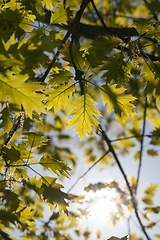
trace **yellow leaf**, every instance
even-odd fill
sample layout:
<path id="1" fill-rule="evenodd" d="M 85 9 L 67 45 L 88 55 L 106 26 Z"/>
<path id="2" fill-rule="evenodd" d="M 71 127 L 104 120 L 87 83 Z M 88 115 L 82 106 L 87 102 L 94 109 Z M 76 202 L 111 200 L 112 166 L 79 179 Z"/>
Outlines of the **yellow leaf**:
<path id="1" fill-rule="evenodd" d="M 22 103 L 25 110 L 25 112 L 31 119 L 32 117 L 32 112 L 34 109 L 37 113 L 41 113 L 41 112 L 45 113 L 45 106 L 41 103 L 42 99 L 43 101 L 44 95 L 36 93 L 34 92 L 37 90 L 41 90 L 42 88 L 39 84 L 33 83 L 25 83 L 24 81 L 28 79 L 28 74 L 21 75 L 23 74 L 13 75 L 10 71 L 6 71 L 5 75 L 4 75 L 0 73 L 0 101 L 2 102 L 6 102 L 8 95 L 9 97 L 9 103 L 13 110 L 18 111 L 16 110 L 20 111 L 21 109 L 21 105 Z"/>
<path id="2" fill-rule="evenodd" d="M 67 104 L 68 97 L 70 97 L 71 99 L 72 94 L 75 90 L 75 83 L 68 83 L 67 85 L 63 85 L 56 89 L 47 91 L 45 92 L 50 95 L 49 96 L 47 100 L 45 102 L 46 105 L 48 110 L 52 108 L 54 105 L 54 111 L 56 112 L 60 110 L 66 106 Z"/>
<path id="3" fill-rule="evenodd" d="M 97 128 L 99 123 L 97 119 L 94 116 L 94 115 L 101 116 L 100 112 L 92 105 L 96 104 L 96 102 L 87 94 L 83 95 L 82 95 L 74 105 L 75 109 L 71 112 L 69 116 L 71 116 L 75 115 L 70 121 L 69 127 L 72 126 L 77 125 L 77 127 L 75 129 L 75 133 L 78 132 L 81 140 L 86 136 L 86 132 L 88 132 L 90 135 L 93 131 L 92 126 L 96 128 Z"/>
<path id="4" fill-rule="evenodd" d="M 103 102 L 104 106 L 107 102 L 108 104 L 108 112 L 111 113 L 114 108 L 116 118 L 120 118 L 121 117 L 121 113 L 124 113 L 128 118 L 129 114 L 133 115 L 137 114 L 131 109 L 135 106 L 129 102 L 132 101 L 136 98 L 131 95 L 122 95 L 122 93 L 127 89 L 121 88 L 116 88 L 117 85 L 116 84 L 112 85 L 107 84 L 100 87 Z"/>

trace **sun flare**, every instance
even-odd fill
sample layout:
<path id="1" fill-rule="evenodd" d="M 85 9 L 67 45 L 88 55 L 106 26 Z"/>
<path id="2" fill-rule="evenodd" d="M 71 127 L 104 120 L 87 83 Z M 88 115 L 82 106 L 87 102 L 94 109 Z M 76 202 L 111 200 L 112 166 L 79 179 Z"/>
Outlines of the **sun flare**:
<path id="1" fill-rule="evenodd" d="M 113 199 L 116 199 L 117 195 L 116 191 L 114 189 L 110 190 L 104 189 L 99 190 L 101 191 L 92 192 L 94 191 L 89 191 L 86 197 L 87 197 L 87 206 L 89 213 L 89 218 L 101 219 L 101 221 L 104 221 L 109 220 L 110 215 L 112 212 L 116 212 L 118 211 L 115 200 Z"/>

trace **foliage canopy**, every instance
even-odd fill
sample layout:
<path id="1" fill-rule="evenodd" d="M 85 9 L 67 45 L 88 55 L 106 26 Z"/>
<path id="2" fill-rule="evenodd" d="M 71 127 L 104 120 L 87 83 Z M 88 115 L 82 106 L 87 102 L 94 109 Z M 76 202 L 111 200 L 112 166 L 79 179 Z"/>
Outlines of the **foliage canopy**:
<path id="1" fill-rule="evenodd" d="M 0 239 L 19 239 L 13 233 L 19 233 L 21 239 L 64 239 L 69 240 L 90 237 L 90 230 L 81 231 L 79 227 L 79 220 L 89 214 L 83 206 L 86 202 L 85 193 L 90 192 L 97 192 L 101 190 L 115 191 L 117 197 L 112 199 L 116 202 L 117 211 L 111 214 L 109 221 L 116 225 L 121 218 L 127 218 L 128 223 L 134 215 L 144 238 L 138 238 L 132 229 L 126 230 L 126 236 L 119 237 L 105 235 L 108 240 L 127 240 L 129 235 L 130 240 L 160 238 L 160 234 L 155 230 L 159 220 L 155 220 L 160 212 L 160 206 L 155 205 L 154 198 L 158 190 L 158 183 L 148 183 L 142 196 L 138 195 L 143 156 L 144 152 L 150 159 L 159 156 L 158 147 L 160 143 L 159 111 L 160 81 L 160 29 L 159 16 L 160 2 L 156 0 L 150 1 L 142 0 L 138 1 L 122 0 L 117 1 L 105 0 L 25 0 L 2 0 L 0 4 L 0 101 L 1 105 L 0 114 L 0 206 Z M 113 181 L 100 182 L 97 176 L 96 182 L 90 184 L 84 188 L 84 195 L 71 193 L 73 187 L 96 165 L 102 163 L 104 169 L 112 165 L 117 165 L 123 177 L 124 183 Z M 75 140 L 79 147 L 78 152 L 83 151 L 87 163 L 93 164 L 87 170 L 68 191 L 63 190 L 65 183 L 65 178 L 71 178 L 76 170 L 80 160 L 75 152 Z M 129 154 L 134 150 L 133 160 L 138 162 L 138 169 L 136 174 L 128 176 L 123 168 L 119 157 L 124 154 Z M 46 205 L 50 210 L 50 216 L 45 220 L 45 211 Z M 146 138 L 149 138 L 149 147 L 144 147 Z M 146 124 L 149 125 L 150 132 L 146 135 Z M 78 206 L 78 210 L 74 212 L 74 205 Z M 98 231 L 97 238 L 101 237 Z M 124 214 L 126 210 L 129 217 Z"/>

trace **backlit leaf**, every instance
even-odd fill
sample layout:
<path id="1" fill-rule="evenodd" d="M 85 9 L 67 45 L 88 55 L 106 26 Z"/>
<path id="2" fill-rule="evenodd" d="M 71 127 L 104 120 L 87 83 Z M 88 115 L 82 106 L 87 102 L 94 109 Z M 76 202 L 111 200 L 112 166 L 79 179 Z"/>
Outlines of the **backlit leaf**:
<path id="1" fill-rule="evenodd" d="M 12 121 L 10 115 L 9 107 L 7 105 L 1 112 L 0 120 L 2 120 L 2 122 L 0 124 L 0 128 L 4 128 L 4 132 L 10 133 L 9 132 L 12 127 Z"/>
<path id="2" fill-rule="evenodd" d="M 116 88 L 117 85 L 116 84 L 112 85 L 106 84 L 108 85 L 102 85 L 100 88 L 103 102 L 104 106 L 107 102 L 108 104 L 108 112 L 111 113 L 114 108 L 115 114 L 115 115 L 117 118 L 121 118 L 120 117 L 123 112 L 128 118 L 129 114 L 133 115 L 137 114 L 131 109 L 135 106 L 129 102 L 132 101 L 136 98 L 131 95 L 122 95 L 122 93 L 124 93 L 126 89 L 122 88 Z"/>
<path id="3" fill-rule="evenodd" d="M 44 106 L 41 101 L 44 99 L 44 95 L 36 93 L 34 92 L 37 90 L 41 90 L 42 88 L 41 86 L 35 83 L 25 83 L 24 81 L 28 79 L 28 75 L 27 74 L 23 75 L 22 74 L 14 75 L 13 76 L 11 72 L 7 71 L 4 75 L 0 73 L 0 101 L 5 102 L 6 102 L 7 98 L 8 95 L 9 97 L 9 103 L 14 105 L 15 106 L 14 110 L 21 110 L 21 104 L 23 104 L 23 106 L 27 115 L 31 118 L 32 118 L 32 112 L 34 109 L 37 113 L 41 113 L 41 112 L 45 113 L 45 109 Z"/>
<path id="4" fill-rule="evenodd" d="M 29 148 L 39 147 L 39 146 L 47 144 L 48 140 L 49 139 L 47 139 L 43 136 L 40 134 L 38 134 L 34 132 L 30 132 L 26 133 L 23 133 L 23 135 L 22 139 L 24 139 L 26 143 L 31 147 Z"/>
<path id="5" fill-rule="evenodd" d="M 64 24 L 68 21 L 69 21 L 71 16 L 72 16 L 73 12 L 72 14 L 73 11 L 72 11 L 68 8 L 65 9 L 63 5 L 63 4 L 59 6 L 61 7 L 55 7 L 54 9 L 54 13 L 51 14 L 51 18 L 50 22 L 51 24 L 54 23 L 54 24 L 57 23 L 61 24 L 65 23 Z"/>
<path id="6" fill-rule="evenodd" d="M 120 238 L 113 236 L 107 240 L 128 240 L 128 235 L 127 235 L 125 236 L 121 238 Z"/>
<path id="7" fill-rule="evenodd" d="M 50 90 L 46 91 L 47 94 L 49 94 L 49 96 L 47 100 L 45 100 L 45 105 L 46 105 L 48 110 L 52 108 L 54 105 L 54 111 L 56 112 L 62 109 L 67 105 L 68 97 L 70 97 L 71 99 L 72 94 L 75 90 L 75 84 L 73 83 L 68 83 L 67 85 L 63 85 L 57 88 L 58 89 Z"/>
<path id="8" fill-rule="evenodd" d="M 65 209 L 68 205 L 66 201 L 65 200 L 69 199 L 68 195 L 60 190 L 64 187 L 60 184 L 55 183 L 55 179 L 51 177 L 47 177 L 45 176 L 42 180 L 41 192 L 43 196 L 44 200 L 52 204 L 58 204 L 59 210 Z"/>
<path id="9" fill-rule="evenodd" d="M 156 88 L 156 94 L 159 94 L 160 92 L 160 63 L 158 62 L 146 62 L 143 67 L 142 72 L 141 70 L 141 74 L 142 74 L 146 73 L 145 74 L 143 78 L 143 81 L 148 82 L 147 86 L 146 87 L 146 92 L 151 93 L 152 93 L 153 89 Z"/>
<path id="10" fill-rule="evenodd" d="M 68 167 L 67 166 L 64 162 L 60 161 L 59 161 L 56 159 L 52 158 L 49 156 L 43 156 L 40 160 L 39 164 L 40 164 L 44 167 L 49 170 L 50 169 L 57 175 L 62 175 L 64 177 L 68 177 L 69 175 L 69 171 L 72 170 Z"/>
<path id="11" fill-rule="evenodd" d="M 13 163 L 19 160 L 20 159 L 20 155 L 21 155 L 19 151 L 17 150 L 16 149 L 14 146 L 8 146 L 10 147 L 6 146 L 3 146 L 2 153 L 4 158 L 12 164 Z"/>
<path id="12" fill-rule="evenodd" d="M 101 182 L 94 184 L 90 184 L 86 187 L 83 189 L 87 192 L 89 192 L 91 190 L 94 192 L 98 191 L 96 190 L 101 190 L 102 188 L 106 188 L 107 186 L 107 185 Z"/>
<path id="13" fill-rule="evenodd" d="M 77 108 L 71 112 L 69 116 L 75 116 L 70 120 L 69 127 L 77 125 L 75 129 L 75 133 L 79 132 L 79 135 L 81 140 L 86 136 L 86 132 L 88 132 L 90 135 L 93 131 L 92 126 L 96 128 L 97 128 L 99 123 L 97 119 L 94 116 L 94 115 L 101 116 L 100 112 L 92 105 L 96 104 L 96 102 L 87 94 L 83 95 L 82 95 L 74 105 L 73 108 Z"/>
<path id="14" fill-rule="evenodd" d="M 156 150 L 152 149 L 148 149 L 147 151 L 148 155 L 152 156 L 153 157 L 158 156 L 158 152 Z"/>
<path id="15" fill-rule="evenodd" d="M 160 41 L 160 26 L 158 25 L 155 27 L 151 26 L 150 29 L 146 34 L 146 36 L 148 36 L 153 37 L 153 36 L 158 40 Z"/>
<path id="16" fill-rule="evenodd" d="M 63 83 L 64 85 L 64 83 L 68 83 L 70 79 L 74 77 L 72 73 L 70 71 L 64 70 L 66 71 L 59 71 L 59 73 L 50 75 L 53 77 L 49 80 L 49 83 L 53 86 L 51 87 L 58 86 Z"/>
<path id="17" fill-rule="evenodd" d="M 160 206 L 156 206 L 158 207 L 152 207 L 148 208 L 150 207 L 145 208 L 145 209 L 147 212 L 152 213 L 158 214 L 160 211 Z"/>
<path id="18" fill-rule="evenodd" d="M 110 83 L 112 79 L 115 83 L 122 83 L 126 82 L 129 78 L 130 74 L 130 70 L 128 61 L 124 61 L 124 57 L 122 53 L 121 53 L 114 54 L 114 57 L 109 58 L 106 60 L 110 62 L 109 63 L 102 65 L 104 66 L 100 69 L 103 70 L 108 70 L 106 71 L 108 72 L 104 73 L 103 78 L 106 78 L 106 82 L 109 83 Z"/>

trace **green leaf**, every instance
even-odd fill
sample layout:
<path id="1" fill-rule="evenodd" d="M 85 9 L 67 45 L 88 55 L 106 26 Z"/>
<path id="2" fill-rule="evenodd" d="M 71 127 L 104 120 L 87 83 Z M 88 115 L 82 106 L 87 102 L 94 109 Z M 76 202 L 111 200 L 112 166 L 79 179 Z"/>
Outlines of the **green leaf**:
<path id="1" fill-rule="evenodd" d="M 157 214 L 160 212 L 160 206 L 156 206 L 158 207 L 152 207 L 148 208 L 150 207 L 145 208 L 146 211 L 150 213 Z"/>
<path id="2" fill-rule="evenodd" d="M 102 37 L 94 38 L 96 39 L 92 42 L 92 46 L 93 50 L 97 52 L 97 54 L 102 54 L 102 52 L 104 56 L 105 55 L 110 52 L 112 51 L 112 49 L 122 42 L 122 40 L 118 38 L 114 37 L 107 36 L 109 37 Z"/>
<path id="3" fill-rule="evenodd" d="M 143 196 L 142 201 L 147 205 L 153 205 L 153 200 L 152 199 L 155 195 L 157 191 L 158 185 L 156 184 L 153 185 L 152 182 L 149 187 L 146 188 L 144 198 Z"/>
<path id="4" fill-rule="evenodd" d="M 146 194 L 153 194 L 153 196 L 156 194 L 158 186 L 159 185 L 155 184 L 153 186 L 152 182 L 148 188 L 147 186 L 147 189 L 145 191 Z"/>
<path id="5" fill-rule="evenodd" d="M 1 209 L 0 210 L 0 222 L 1 222 L 6 226 L 9 224 L 7 223 L 11 223 L 15 225 L 20 222 L 19 219 L 18 215 L 14 212 L 12 211 L 8 211 Z"/>
<path id="6" fill-rule="evenodd" d="M 7 106 L 4 108 L 3 109 L 0 114 L 1 114 L 0 119 L 1 121 L 2 119 L 1 125 L 0 123 L 0 128 L 4 128 L 4 132 L 10 133 L 9 132 L 12 127 L 12 121 L 10 115 L 9 107 Z"/>
<path id="7" fill-rule="evenodd" d="M 6 189 L 7 190 L 3 190 L 3 195 L 4 193 L 3 199 L 7 200 L 6 201 L 5 205 L 5 209 L 8 211 L 14 211 L 12 212 L 16 211 L 16 210 L 19 206 L 20 201 L 19 198 L 18 194 L 15 193 L 10 190 Z"/>
<path id="8" fill-rule="evenodd" d="M 93 40 L 89 49 L 89 50 L 87 49 L 88 52 L 90 52 L 86 54 L 85 57 L 87 59 L 86 64 L 86 66 L 88 70 L 94 68 L 98 67 L 103 64 L 103 61 L 107 60 L 106 54 L 107 54 L 112 51 L 112 49 L 118 45 L 121 41 L 121 40 L 117 38 L 113 38 L 109 37 L 108 38 L 100 37 L 99 38 L 95 38 L 95 40 Z"/>
<path id="9" fill-rule="evenodd" d="M 149 195 L 145 195 L 142 199 L 143 202 L 147 205 L 153 205 L 152 196 L 152 195 L 147 194 Z"/>
<path id="10" fill-rule="evenodd" d="M 52 10 L 54 4 L 55 5 L 57 6 L 59 4 L 59 0 L 43 0 L 44 4 L 45 7 Z"/>
<path id="11" fill-rule="evenodd" d="M 155 237 L 159 239 L 160 239 L 160 234 L 156 234 Z"/>
<path id="12" fill-rule="evenodd" d="M 75 44 L 72 47 L 72 53 L 73 57 L 76 67 L 80 70 L 82 70 L 85 65 L 85 59 L 84 55 L 85 51 L 83 50 L 81 50 L 81 46 L 79 42 Z M 65 45 L 64 43 L 64 48 L 60 50 L 61 54 L 63 54 L 63 60 L 67 61 L 67 63 L 68 61 L 70 66 L 73 66 L 70 55 L 69 50 L 70 41 L 68 41 Z"/>
<path id="13" fill-rule="evenodd" d="M 124 113 L 128 118 L 129 114 L 133 115 L 137 114 L 131 109 L 135 106 L 129 102 L 132 101 L 136 98 L 131 95 L 122 95 L 123 92 L 127 90 L 123 88 L 116 88 L 117 85 L 116 84 L 112 85 L 106 84 L 108 85 L 102 85 L 100 88 L 103 102 L 104 106 L 107 102 L 108 104 L 108 111 L 110 114 L 113 110 L 113 108 L 115 112 L 115 116 L 118 118 L 120 118 L 122 113 Z"/>
<path id="14" fill-rule="evenodd" d="M 63 83 L 64 85 L 64 83 L 68 83 L 70 79 L 72 79 L 74 77 L 72 73 L 71 72 L 66 70 L 64 71 L 60 70 L 59 73 L 50 75 L 53 77 L 49 80 L 49 82 L 52 86 L 53 87 L 58 86 Z"/>
<path id="15" fill-rule="evenodd" d="M 135 161 L 139 160 L 140 158 L 140 151 L 137 151 L 134 156 Z"/>
<path id="16" fill-rule="evenodd" d="M 21 138 L 25 140 L 25 141 L 30 147 L 31 148 L 39 147 L 39 146 L 47 144 L 48 140 L 49 139 L 47 139 L 43 136 L 40 134 L 38 134 L 34 132 L 30 132 L 26 133 L 23 133 L 24 136 Z"/>
<path id="17" fill-rule="evenodd" d="M 69 199 L 68 195 L 60 190 L 60 189 L 64 187 L 60 184 L 55 183 L 55 179 L 51 177 L 47 177 L 45 175 L 42 179 L 41 193 L 42 193 L 44 200 L 52 204 L 58 204 L 59 210 L 65 209 L 68 205 L 66 201 L 65 200 Z"/>
<path id="18" fill-rule="evenodd" d="M 160 26 L 158 25 L 155 27 L 151 26 L 149 31 L 147 32 L 145 36 L 152 37 L 154 36 L 156 39 L 160 41 Z"/>
<path id="19" fill-rule="evenodd" d="M 71 119 L 68 127 L 77 125 L 75 129 L 75 133 L 79 132 L 79 135 L 81 140 L 86 136 L 86 132 L 88 132 L 90 135 L 92 132 L 92 126 L 95 128 L 97 128 L 99 123 L 97 119 L 94 116 L 94 115 L 101 116 L 100 112 L 93 106 L 93 105 L 97 103 L 87 94 L 84 95 L 83 94 L 73 106 L 73 108 L 77 108 L 69 114 L 69 116 L 73 116 L 73 115 L 75 116 Z"/>
<path id="20" fill-rule="evenodd" d="M 130 74 L 130 70 L 129 63 L 128 61 L 124 61 L 124 57 L 122 53 L 118 53 L 113 55 L 115 56 L 110 58 L 109 58 L 106 60 L 110 62 L 109 63 L 102 65 L 104 66 L 100 69 L 103 70 L 108 70 L 106 71 L 108 72 L 104 73 L 103 78 L 106 77 L 106 82 L 109 83 L 110 83 L 113 79 L 115 83 L 121 83 L 119 84 L 125 83 L 126 85 L 126 82 L 129 78 Z"/>
<path id="21" fill-rule="evenodd" d="M 153 157 L 158 156 L 158 152 L 156 150 L 152 149 L 148 149 L 147 151 L 148 155 L 152 156 Z"/>
<path id="22" fill-rule="evenodd" d="M 35 213 L 35 211 L 33 211 L 31 207 L 25 207 L 27 208 L 23 209 L 24 210 L 20 212 L 20 218 L 24 220 L 30 220 L 34 217 Z"/>
<path id="23" fill-rule="evenodd" d="M 120 238 L 113 236 L 107 240 L 128 240 L 128 235 L 127 235 L 125 236 L 121 238 Z"/>
<path id="24" fill-rule="evenodd" d="M 147 32 L 149 27 L 151 26 L 148 24 L 152 22 L 147 19 L 141 19 L 139 20 L 134 20 L 134 26 L 139 33 L 140 35 Z"/>
<path id="25" fill-rule="evenodd" d="M 152 229 L 154 225 L 155 227 L 156 223 L 157 222 L 151 222 L 146 226 L 144 226 L 148 229 Z"/>
<path id="26" fill-rule="evenodd" d="M 73 11 L 72 11 L 68 8 L 65 9 L 63 5 L 64 4 L 60 5 L 60 7 L 55 7 L 54 9 L 54 13 L 51 14 L 51 18 L 50 23 L 53 24 L 53 23 L 56 24 L 54 23 L 61 24 L 66 24 L 67 21 L 72 20 L 69 18 L 73 15 Z"/>
<path id="27" fill-rule="evenodd" d="M 66 107 L 68 99 L 68 97 L 72 98 L 72 94 L 75 90 L 75 83 L 68 83 L 67 85 L 63 85 L 57 88 L 58 89 L 50 90 L 46 91 L 47 94 L 49 94 L 49 96 L 47 100 L 45 100 L 45 105 L 46 105 L 48 110 L 52 108 L 54 105 L 54 110 L 55 112 L 59 111 L 65 107 Z"/>
<path id="28" fill-rule="evenodd" d="M 151 133 L 152 136 L 153 134 L 152 139 L 150 143 L 154 145 L 156 145 L 160 144 L 160 129 L 158 126 L 156 129 L 155 127 L 155 131 L 154 129 Z"/>
<path id="29" fill-rule="evenodd" d="M 7 162 L 9 162 L 11 164 L 12 164 L 16 162 L 20 159 L 21 153 L 20 155 L 20 151 L 18 151 L 13 145 L 11 146 L 3 146 L 2 151 L 2 153 L 5 160 L 6 158 Z"/>
<path id="30" fill-rule="evenodd" d="M 62 175 L 64 177 L 69 177 L 69 171 L 72 170 L 68 167 L 67 166 L 64 162 L 60 161 L 56 160 L 58 159 L 52 158 L 49 156 L 44 156 L 40 159 L 39 164 L 40 164 L 44 167 L 49 170 L 50 169 L 57 175 Z"/>
<path id="31" fill-rule="evenodd" d="M 147 81 L 148 83 L 146 87 L 146 90 L 145 91 L 149 93 L 152 93 L 153 89 L 156 88 L 156 94 L 159 94 L 160 92 L 160 63 L 155 61 L 156 62 L 145 62 L 145 63 L 141 72 L 141 74 L 142 74 L 146 73 L 145 74 L 143 78 L 143 80 L 146 84 Z"/>
<path id="32" fill-rule="evenodd" d="M 94 192 L 98 191 L 96 190 L 101 190 L 102 188 L 106 188 L 107 186 L 107 185 L 101 182 L 94 184 L 90 184 L 86 187 L 83 189 L 87 192 L 89 192 L 91 190 Z"/>
<path id="33" fill-rule="evenodd" d="M 7 98 L 8 95 L 9 97 L 9 103 L 15 105 L 14 110 L 21 110 L 21 105 L 22 103 L 25 110 L 25 112 L 31 119 L 32 117 L 32 112 L 34 109 L 37 113 L 41 113 L 41 112 L 45 113 L 45 106 L 40 102 L 44 99 L 44 95 L 36 93 L 34 92 L 37 90 L 41 90 L 42 88 L 41 86 L 35 83 L 25 83 L 24 81 L 28 79 L 28 74 L 22 75 L 23 74 L 13 75 L 10 71 L 6 71 L 5 75 L 4 75 L 0 73 L 0 101 L 2 102 L 6 102 Z"/>
<path id="34" fill-rule="evenodd" d="M 16 178 L 17 180 L 22 179 L 29 179 L 29 178 L 27 170 L 23 169 L 24 168 L 19 168 L 19 167 L 15 170 L 14 174 L 15 172 Z"/>

